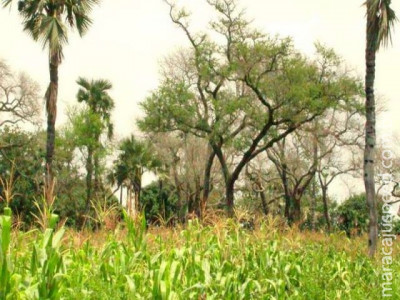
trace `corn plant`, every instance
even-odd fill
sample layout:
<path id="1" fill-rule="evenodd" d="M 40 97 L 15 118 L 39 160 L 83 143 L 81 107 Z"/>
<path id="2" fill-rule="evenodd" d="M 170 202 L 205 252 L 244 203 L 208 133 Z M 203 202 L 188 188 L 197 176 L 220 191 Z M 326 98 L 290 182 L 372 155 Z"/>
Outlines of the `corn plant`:
<path id="1" fill-rule="evenodd" d="M 12 237 L 9 210 L 1 218 L 1 299 L 158 299 L 162 300 L 183 299 L 333 299 L 365 299 L 366 295 L 371 299 L 380 299 L 381 293 L 379 278 L 379 260 L 372 260 L 362 251 L 358 251 L 358 241 L 344 238 L 341 234 L 327 236 L 316 233 L 312 236 L 299 232 L 295 239 L 291 231 L 281 232 L 269 227 L 275 223 L 268 220 L 252 231 L 243 229 L 231 219 L 216 227 L 204 226 L 195 220 L 182 230 L 160 228 L 156 230 L 146 228 L 146 222 L 143 216 L 136 220 L 131 218 L 124 212 L 125 230 L 112 232 L 108 231 L 91 233 L 87 242 L 77 247 L 64 238 L 64 229 L 56 230 L 56 220 L 48 221 L 50 228 L 28 234 L 20 232 L 13 234 L 24 239 L 24 243 L 13 242 Z M 393 272 L 400 272 L 399 245 L 394 245 Z M 400 298 L 399 278 L 393 278 L 393 298 Z"/>

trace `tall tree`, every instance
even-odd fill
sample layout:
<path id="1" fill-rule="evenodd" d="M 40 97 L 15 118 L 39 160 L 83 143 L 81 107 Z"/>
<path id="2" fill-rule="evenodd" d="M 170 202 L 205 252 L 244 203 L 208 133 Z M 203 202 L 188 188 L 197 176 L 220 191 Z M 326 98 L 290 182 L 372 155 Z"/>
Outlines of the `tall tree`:
<path id="1" fill-rule="evenodd" d="M 86 163 L 87 175 L 87 205 L 89 205 L 92 197 L 92 189 L 96 192 L 99 192 L 101 188 L 100 172 L 100 158 L 103 147 L 101 140 L 101 135 L 106 134 L 109 140 L 113 135 L 113 124 L 111 120 L 111 113 L 114 107 L 114 101 L 109 94 L 109 92 L 112 88 L 112 84 L 106 80 L 92 80 L 90 81 L 84 78 L 79 78 L 77 82 L 80 88 L 77 94 L 77 100 L 86 104 L 88 109 L 85 113 L 82 120 L 84 124 L 81 136 L 85 136 L 86 137 L 83 142 L 87 149 L 87 159 Z M 92 188 L 93 176 L 94 172 L 94 186 Z"/>
<path id="2" fill-rule="evenodd" d="M 235 185 L 248 163 L 269 148 L 306 123 L 310 122 L 330 107 L 355 96 L 355 81 L 344 74 L 333 72 L 337 69 L 329 65 L 322 65 L 305 57 L 296 51 L 289 39 L 273 38 L 252 28 L 237 7 L 235 1 L 218 1 L 207 1 L 217 11 L 219 19 L 209 25 L 213 31 L 212 35 L 191 33 L 187 19 L 188 14 L 184 11 L 177 12 L 174 5 L 170 4 L 172 21 L 182 29 L 190 42 L 191 48 L 180 57 L 175 76 L 166 76 L 158 90 L 141 104 L 147 116 L 140 122 L 141 128 L 153 128 L 159 131 L 179 131 L 192 134 L 207 140 L 212 150 L 210 154 L 215 155 L 220 163 L 225 183 L 225 200 L 228 213 L 232 216 L 234 207 Z M 231 164 L 227 159 L 229 151 L 233 149 L 239 154 Z M 217 34 L 223 37 L 219 39 L 212 38 Z M 325 52 L 318 55 L 325 56 Z"/>
<path id="3" fill-rule="evenodd" d="M 52 164 L 54 156 L 55 142 L 55 125 L 57 113 L 58 83 L 58 69 L 63 57 L 63 47 L 68 41 L 68 28 L 72 29 L 76 28 L 81 37 L 87 31 L 92 22 L 88 15 L 94 6 L 100 0 L 82 0 L 78 1 L 66 0 L 20 0 L 18 3 L 18 10 L 23 19 L 23 24 L 24 30 L 30 34 L 34 40 L 42 42 L 44 48 L 48 47 L 49 55 L 49 61 L 50 83 L 45 95 L 46 100 L 47 120 L 46 164 L 46 184 L 52 187 L 54 175 L 52 171 Z M 2 0 L 4 6 L 8 6 L 15 1 L 11 0 Z"/>
<path id="4" fill-rule="evenodd" d="M 392 30 L 397 19 L 395 13 L 391 7 L 391 0 L 367 0 L 365 3 L 367 9 L 366 40 L 366 49 L 365 53 L 366 67 L 365 86 L 366 100 L 365 104 L 366 112 L 366 131 L 365 140 L 364 163 L 364 182 L 365 186 L 367 203 L 369 210 L 369 255 L 374 256 L 377 246 L 378 233 L 377 222 L 376 194 L 375 187 L 375 174 L 374 170 L 375 164 L 376 126 L 375 97 L 374 93 L 376 54 L 381 46 L 387 46 L 391 41 L 391 36 Z"/>

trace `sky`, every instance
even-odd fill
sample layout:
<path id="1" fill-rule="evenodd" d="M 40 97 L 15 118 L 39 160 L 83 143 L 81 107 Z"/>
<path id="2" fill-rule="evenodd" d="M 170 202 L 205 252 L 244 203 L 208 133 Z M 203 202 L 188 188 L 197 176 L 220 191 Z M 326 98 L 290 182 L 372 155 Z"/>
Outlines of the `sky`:
<path id="1" fill-rule="evenodd" d="M 118 137 L 124 137 L 135 131 L 135 122 L 142 114 L 138 105 L 158 85 L 160 60 L 177 49 L 188 45 L 184 34 L 170 20 L 168 6 L 161 0 L 102 0 L 101 5 L 95 8 L 91 14 L 93 23 L 88 33 L 82 39 L 75 33 L 70 34 L 69 43 L 64 49 L 64 60 L 60 68 L 58 126 L 65 122 L 66 118 L 64 113 L 67 106 L 76 103 L 76 79 L 80 76 L 97 79 L 102 78 L 110 80 L 113 84 L 112 96 L 117 104 L 114 113 L 115 131 Z M 253 20 L 254 26 L 268 33 L 293 37 L 295 45 L 299 50 L 311 55 L 314 50 L 314 43 L 318 41 L 336 50 L 353 70 L 360 76 L 364 77 L 365 13 L 364 0 L 355 1 L 343 0 L 282 0 L 278 1 L 260 0 L 243 0 L 238 2 L 246 11 L 246 15 Z M 44 95 L 49 80 L 48 69 L 48 56 L 39 43 L 35 43 L 28 34 L 22 31 L 21 19 L 15 6 L 10 8 L 0 9 L 0 59 L 5 60 L 15 71 L 24 71 L 40 84 Z M 378 129 L 400 133 L 400 84 L 398 74 L 400 67 L 400 32 L 397 24 L 393 38 L 393 45 L 380 51 L 377 58 L 376 91 L 380 100 L 385 101 L 388 110 L 377 122 L 381 124 L 386 121 L 386 127 Z M 177 3 L 186 7 L 192 12 L 193 30 L 204 30 L 211 13 L 205 0 L 182 0 Z M 392 7 L 400 14 L 400 1 L 393 1 Z"/>

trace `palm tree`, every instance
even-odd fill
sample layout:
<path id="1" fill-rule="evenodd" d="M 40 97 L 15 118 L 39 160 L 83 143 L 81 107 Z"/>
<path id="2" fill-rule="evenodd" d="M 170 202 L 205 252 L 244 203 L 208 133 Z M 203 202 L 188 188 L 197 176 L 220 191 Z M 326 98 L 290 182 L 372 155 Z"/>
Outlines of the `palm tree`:
<path id="1" fill-rule="evenodd" d="M 49 61 L 50 83 L 45 95 L 46 100 L 47 120 L 46 166 L 46 182 L 47 186 L 52 186 L 53 182 L 52 162 L 53 162 L 55 143 L 55 126 L 57 111 L 58 79 L 58 69 L 63 57 L 63 47 L 68 41 L 68 29 L 76 29 L 81 36 L 86 32 L 91 24 L 91 20 L 88 16 L 93 6 L 97 4 L 100 0 L 82 0 L 78 1 L 68 0 L 20 0 L 18 3 L 18 10 L 23 19 L 23 27 L 32 37 L 36 41 L 42 42 L 44 48 L 48 48 L 49 54 Z M 15 1 L 12 0 L 2 0 L 4 6 L 8 6 Z"/>
<path id="2" fill-rule="evenodd" d="M 90 81 L 84 78 L 80 78 L 76 81 L 80 88 L 77 94 L 77 102 L 86 103 L 89 109 L 89 115 L 98 119 L 101 127 L 99 130 L 90 130 L 91 135 L 90 140 L 87 145 L 88 154 L 86 163 L 87 175 L 86 181 L 87 187 L 87 208 L 88 210 L 92 195 L 92 188 L 93 170 L 94 172 L 94 190 L 99 192 L 100 186 L 100 155 L 99 151 L 102 145 L 100 139 L 105 128 L 107 134 L 107 138 L 111 139 L 113 135 L 113 124 L 111 121 L 111 112 L 115 106 L 114 101 L 108 93 L 112 88 L 112 84 L 107 80 L 92 80 Z M 92 124 L 88 124 L 89 128 Z M 92 126 L 96 126 L 93 123 Z"/>
<path id="3" fill-rule="evenodd" d="M 376 54 L 381 46 L 387 46 L 391 41 L 391 36 L 392 30 L 397 19 L 395 13 L 391 8 L 391 0 L 367 0 L 365 4 L 367 8 L 366 45 L 366 69 L 365 86 L 366 100 L 365 104 L 366 110 L 366 129 L 365 140 L 364 163 L 364 179 L 366 194 L 367 204 L 369 208 L 369 255 L 372 256 L 376 253 L 378 235 L 377 220 L 377 214 L 375 194 L 374 166 L 376 139 L 376 128 L 375 130 L 376 121 L 374 87 L 375 77 L 375 66 Z"/>
<path id="4" fill-rule="evenodd" d="M 145 171 L 153 171 L 158 169 L 161 165 L 160 161 L 154 157 L 153 152 L 149 144 L 137 140 L 133 135 L 123 140 L 120 145 L 120 154 L 118 158 L 115 162 L 114 171 L 114 176 L 116 183 L 120 186 L 125 185 L 127 188 L 127 201 L 128 213 L 133 213 L 134 216 L 140 209 L 140 199 L 142 187 L 142 178 Z M 132 206 L 132 191 L 135 195 L 135 199 L 133 207 Z"/>

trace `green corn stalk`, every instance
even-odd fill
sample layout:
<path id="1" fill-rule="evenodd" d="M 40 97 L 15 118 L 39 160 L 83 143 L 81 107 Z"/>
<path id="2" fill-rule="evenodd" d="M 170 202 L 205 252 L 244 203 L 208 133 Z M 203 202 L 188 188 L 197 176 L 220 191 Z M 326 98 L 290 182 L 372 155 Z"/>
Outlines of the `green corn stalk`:
<path id="1" fill-rule="evenodd" d="M 12 270 L 11 260 L 9 251 L 11 239 L 11 226 L 12 224 L 11 209 L 7 207 L 4 210 L 4 215 L 0 216 L 0 245 L 1 243 L 0 252 L 0 299 L 6 299 L 7 294 L 10 292 L 12 284 L 11 278 Z M 18 282 L 17 278 L 14 278 L 14 287 Z"/>

